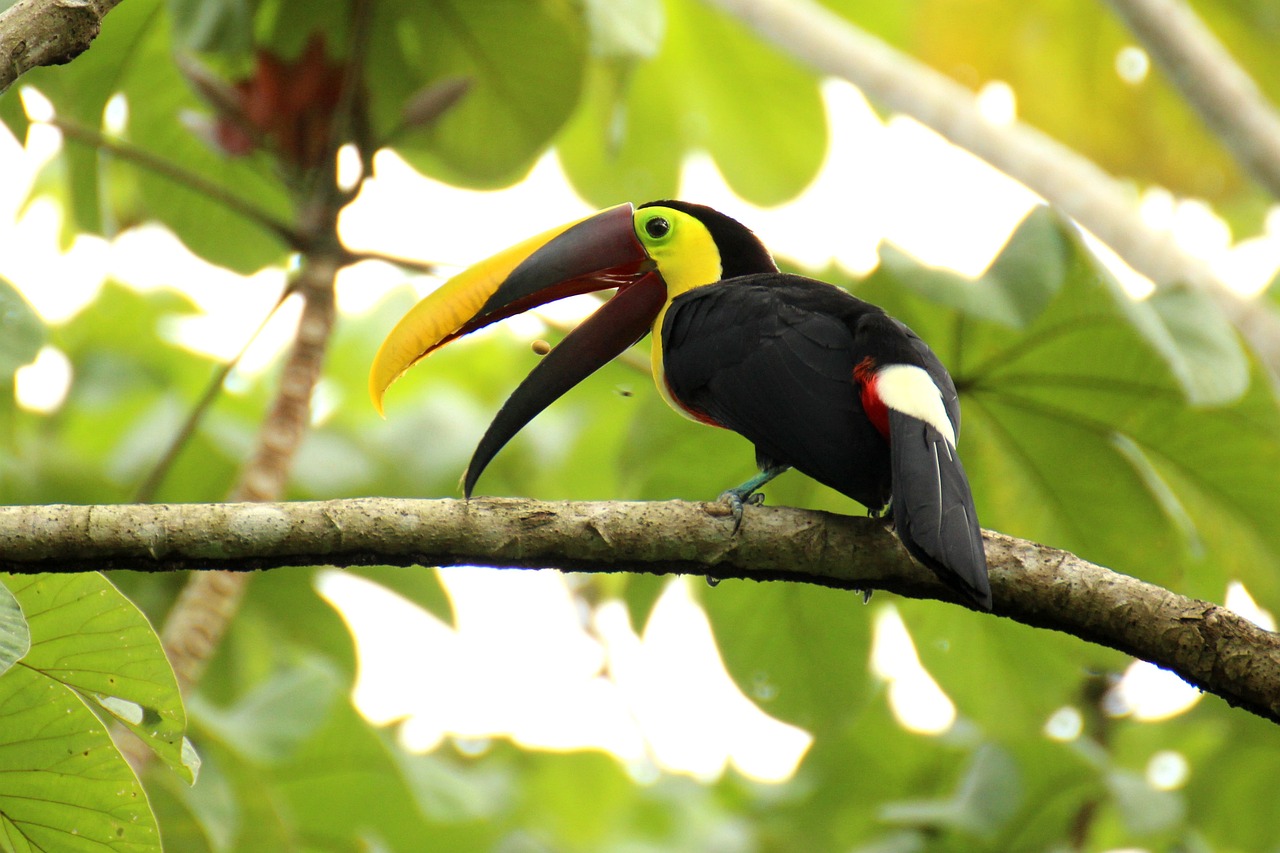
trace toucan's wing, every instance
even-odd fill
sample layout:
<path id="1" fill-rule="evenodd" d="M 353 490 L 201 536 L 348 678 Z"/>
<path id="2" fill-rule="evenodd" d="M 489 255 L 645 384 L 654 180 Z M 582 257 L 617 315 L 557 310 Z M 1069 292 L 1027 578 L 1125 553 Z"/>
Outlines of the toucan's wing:
<path id="1" fill-rule="evenodd" d="M 842 313 L 871 307 L 830 285 L 799 277 L 776 274 L 747 276 L 697 288 L 677 297 L 668 308 L 662 330 L 663 374 L 670 392 L 682 406 L 744 436 L 755 444 L 760 455 L 780 464 L 789 465 L 875 509 L 888 499 L 888 455 L 883 439 L 864 414 L 853 380 L 853 335 Z"/>

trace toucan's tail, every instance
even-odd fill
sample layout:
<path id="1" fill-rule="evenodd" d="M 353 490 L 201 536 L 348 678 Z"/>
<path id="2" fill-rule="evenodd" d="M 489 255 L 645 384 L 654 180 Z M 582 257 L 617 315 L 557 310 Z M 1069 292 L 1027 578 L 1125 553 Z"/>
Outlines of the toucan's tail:
<path id="1" fill-rule="evenodd" d="M 946 583 L 984 610 L 991 611 L 992 603 L 982 538 L 967 478 L 959 457 L 949 439 L 927 422 L 890 408 L 889 421 L 894 523 L 899 537 L 911 554 L 937 574 Z"/>

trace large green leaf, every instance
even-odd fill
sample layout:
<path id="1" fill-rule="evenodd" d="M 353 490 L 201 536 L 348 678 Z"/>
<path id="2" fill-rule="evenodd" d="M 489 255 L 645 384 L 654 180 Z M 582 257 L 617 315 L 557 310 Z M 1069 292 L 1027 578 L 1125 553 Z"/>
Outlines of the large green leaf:
<path id="1" fill-rule="evenodd" d="M 558 143 L 561 160 L 577 191 L 600 205 L 674 196 L 681 163 L 690 150 L 710 153 L 733 190 L 758 204 L 778 204 L 798 194 L 817 174 L 827 147 L 825 113 L 814 76 L 752 35 L 741 25 L 693 0 L 674 0 L 666 4 L 666 24 L 659 54 L 648 60 L 647 45 L 627 53 L 600 50 L 589 76 L 584 105 Z"/>
<path id="2" fill-rule="evenodd" d="M 870 647 L 870 610 L 861 606 L 861 598 L 853 593 L 799 584 L 781 584 L 726 580 L 701 596 L 726 665 L 741 689 L 766 712 L 810 731 L 817 737 L 829 736 L 859 713 L 874 691 L 867 664 Z"/>
<path id="3" fill-rule="evenodd" d="M 1220 597 L 1228 579 L 1239 576 L 1268 597 L 1279 592 L 1280 532 L 1272 522 L 1280 505 L 1270 474 L 1280 462 L 1280 409 L 1270 388 L 1207 300 L 1185 290 L 1142 303 L 1129 298 L 1083 246 L 1073 228 L 1040 211 L 1015 233 L 1006 252 L 978 286 L 997 289 L 1005 303 L 1044 306 L 1016 327 L 965 307 L 969 284 L 953 276 L 946 285 L 937 271 L 920 272 L 899 257 L 856 290 L 908 323 L 940 353 L 961 389 L 965 423 L 960 445 L 983 522 L 993 528 L 1071 550 L 1087 558 L 1160 583 L 1180 583 L 1191 594 Z M 1027 239 L 1046 260 L 1038 279 L 1002 275 L 1005 256 L 1024 255 Z M 938 307 L 939 289 L 952 291 L 940 300 L 960 310 Z M 1058 235 L 1046 241 L 1046 227 Z M 1042 295 L 1027 297 L 1028 286 Z"/>
<path id="4" fill-rule="evenodd" d="M 368 61 L 370 108 L 375 135 L 425 174 L 453 183 L 473 187 L 503 187 L 522 176 L 568 117 L 579 96 L 586 38 L 581 20 L 570 5 L 548 0 L 497 0 L 483 3 L 444 2 L 425 4 L 400 0 L 377 4 Z M 464 78 L 472 83 L 461 101 L 430 127 L 406 130 L 388 139 L 384 136 L 401 125 L 406 104 L 422 87 L 449 78 Z"/>
<path id="5" fill-rule="evenodd" d="M 888 823 L 922 826 L 926 828 L 946 827 L 981 836 L 993 836 L 1019 808 L 1022 788 L 1016 763 L 1007 752 L 993 745 L 987 745 L 976 752 L 954 793 L 943 799 L 899 802 L 884 805 L 881 810 L 881 818 Z"/>
<path id="6" fill-rule="evenodd" d="M 44 851 L 118 851 L 122 853 L 160 853 L 160 836 L 144 790 L 102 724 L 73 690 L 22 664 L 0 676 L 0 800 L 0 849 L 17 853 Z"/>
<path id="7" fill-rule="evenodd" d="M 209 752 L 224 790 L 217 803 L 201 801 L 198 789 L 174 792 L 187 804 L 188 812 L 173 815 L 185 832 L 232 840 L 224 848 L 242 853 L 291 851 L 383 849 L 411 853 L 424 847 L 463 851 L 492 849 L 496 828 L 475 819 L 428 820 L 422 809 L 428 804 L 417 795 L 422 773 L 407 770 L 412 761 L 434 762 L 432 756 L 402 762 L 391 745 L 351 708 L 345 697 L 345 683 L 330 665 L 304 652 L 297 665 L 274 673 L 232 705 L 218 708 L 203 702 L 193 704 L 193 716 L 203 749 Z"/>
<path id="8" fill-rule="evenodd" d="M 138 736 L 168 765 L 189 782 L 194 782 L 199 760 L 185 743 L 186 717 L 176 680 L 157 635 L 140 611 L 98 573 L 67 574 L 7 575 L 2 580 L 21 604 L 31 628 L 31 649 L 22 660 L 22 666 L 72 689 Z"/>
<path id="9" fill-rule="evenodd" d="M 316 660 L 312 660 L 292 670 L 277 675 L 243 696 L 235 706 L 224 709 L 196 698 L 192 701 L 193 713 L 199 716 L 201 727 L 251 762 L 262 765 L 271 765 L 289 759 L 309 740 L 330 715 L 335 702 L 341 698 L 335 671 Z"/>

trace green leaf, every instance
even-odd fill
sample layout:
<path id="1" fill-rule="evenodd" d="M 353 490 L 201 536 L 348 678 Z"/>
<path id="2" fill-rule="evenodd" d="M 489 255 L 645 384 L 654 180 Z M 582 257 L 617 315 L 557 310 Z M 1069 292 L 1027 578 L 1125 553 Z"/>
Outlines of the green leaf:
<path id="1" fill-rule="evenodd" d="M 1142 775 L 1131 771 L 1115 770 L 1108 775 L 1108 785 L 1126 827 L 1133 834 L 1141 836 L 1167 831 L 1182 822 L 1185 815 L 1185 801 L 1179 792 L 1159 790 L 1152 787 Z"/>
<path id="2" fill-rule="evenodd" d="M 464 853 L 493 849 L 499 830 L 489 822 L 451 811 L 439 791 L 430 792 L 432 774 L 419 765 L 440 760 L 434 756 L 406 757 L 403 766 L 394 746 L 355 711 L 345 697 L 347 686 L 330 665 L 296 648 L 301 663 L 274 672 L 240 700 L 221 710 L 204 703 L 193 704 L 193 722 L 221 787 L 215 799 L 202 799 L 198 788 L 173 791 L 187 804 L 188 814 L 181 818 L 183 831 L 218 840 L 218 848 L 243 853 L 324 850 L 386 849 L 407 853 L 427 847 Z M 453 801 L 469 799 L 473 794 L 454 791 Z M 205 831 L 198 827 L 215 822 L 219 827 Z"/>
<path id="3" fill-rule="evenodd" d="M 762 583 L 746 580 L 726 580 L 704 593 L 702 599 L 727 668 L 742 691 L 767 713 L 810 731 L 817 737 L 825 737 L 849 721 L 873 693 L 867 664 L 870 647 L 870 610 L 862 606 L 860 597 L 853 593 L 801 584 Z"/>
<path id="4" fill-rule="evenodd" d="M 31 642 L 30 629 L 20 605 L 7 586 L 0 584 L 0 676 L 29 652 Z"/>
<path id="5" fill-rule="evenodd" d="M 31 628 L 31 649 L 22 661 L 23 666 L 72 689 L 134 733 L 169 766 L 189 783 L 194 782 L 199 762 L 184 741 L 186 718 L 177 683 L 157 635 L 140 611 L 99 573 L 66 574 L 6 575 L 2 580 L 21 604 Z"/>
<path id="6" fill-rule="evenodd" d="M 1251 366 L 1235 329 L 1207 295 L 1186 285 L 1170 285 L 1159 290 L 1146 301 L 1158 317 L 1159 324 L 1151 323 L 1152 332 L 1146 337 L 1158 346 L 1186 391 L 1190 403 L 1210 406 L 1231 404 L 1243 398 L 1250 385 Z"/>
<path id="7" fill-rule="evenodd" d="M 1061 288 L 1073 256 L 1073 246 L 1062 219 L 1048 208 L 1042 207 L 1034 210 L 1026 217 L 1006 246 L 984 274 L 971 281 L 951 271 L 926 267 L 890 244 L 880 248 L 881 264 L 877 277 L 882 275 L 937 303 L 951 307 L 963 313 L 1023 330 L 1041 314 Z"/>
<path id="8" fill-rule="evenodd" d="M 567 119 L 579 96 L 586 45 L 585 28 L 570 4 L 539 0 L 496 0 L 492 2 L 423 4 L 402 0 L 377 4 L 368 61 L 372 119 L 375 135 L 423 173 L 457 185 L 491 188 L 507 185 L 520 178 Z M 466 78 L 474 82 L 462 100 L 429 127 L 385 137 L 400 125 L 404 106 L 425 84 L 448 78 Z"/>
<path id="9" fill-rule="evenodd" d="M 168 0 L 168 7 L 172 20 L 173 38 L 177 49 L 188 51 L 214 51 L 232 54 L 248 52 L 251 45 L 253 28 L 252 24 L 253 10 L 257 3 L 250 0 L 222 0 L 210 3 L 205 0 Z"/>
<path id="10" fill-rule="evenodd" d="M 653 58 L 660 50 L 665 29 L 666 16 L 662 0 L 628 0 L 622 3 L 615 0 L 586 0 L 585 13 L 589 34 L 591 55 L 602 58 L 643 60 Z"/>
<path id="11" fill-rule="evenodd" d="M 7 852 L 30 853 L 37 851 L 118 851 L 126 853 L 160 853 L 160 836 L 144 790 L 97 717 L 71 689 L 22 664 L 0 676 L 0 792 L 0 843 Z"/>
<path id="12" fill-rule="evenodd" d="M 340 697 L 341 685 L 331 666 L 313 657 L 290 671 L 269 679 L 230 708 L 220 708 L 198 697 L 192 698 L 192 712 L 199 717 L 201 727 L 216 735 L 224 744 L 256 764 L 267 765 L 287 760 L 324 724 Z"/>
<path id="13" fill-rule="evenodd" d="M 51 100 L 58 115 L 95 131 L 102 129 L 104 109 L 110 97 L 123 93 L 127 107 L 126 140 L 146 152 L 212 182 L 222 192 L 240 199 L 280 221 L 292 221 L 292 200 L 266 159 L 229 159 L 196 138 L 183 122 L 184 113 L 208 111 L 176 69 L 165 6 L 160 0 L 142 0 L 112 11 L 93 47 L 66 68 L 39 69 L 23 81 L 37 88 Z M 182 182 L 130 162 L 121 162 L 83 142 L 69 141 L 60 152 L 66 200 L 75 224 L 81 230 L 110 235 L 142 218 L 153 219 L 170 228 L 192 251 L 210 261 L 246 273 L 283 260 L 288 249 L 273 233 Z"/>
<path id="14" fill-rule="evenodd" d="M 1022 795 L 1022 790 L 1019 770 L 1012 756 L 995 744 L 987 744 L 977 750 L 964 773 L 955 794 L 945 799 L 904 801 L 886 804 L 880 810 L 880 817 L 888 823 L 926 828 L 950 828 L 960 830 L 967 834 L 988 837 L 994 836 L 1018 810 Z"/>
<path id="15" fill-rule="evenodd" d="M 648 62 L 616 51 L 600 51 L 590 70 L 582 108 L 557 142 L 561 161 L 577 192 L 600 205 L 625 200 L 643 201 L 675 195 L 681 162 L 690 151 L 709 151 L 733 191 L 758 204 L 778 204 L 797 195 L 816 175 L 828 146 L 825 113 L 814 75 L 764 43 L 737 22 L 693 0 L 668 2 L 666 32 L 659 55 Z"/>
<path id="16" fill-rule="evenodd" d="M 15 369 L 32 361 L 36 356 L 45 339 L 45 329 L 39 317 L 22 296 L 9 282 L 0 277 L 0 377 L 10 377 Z"/>
<path id="17" fill-rule="evenodd" d="M 1267 597 L 1279 591 L 1280 531 L 1271 521 L 1280 513 L 1280 499 L 1268 474 L 1280 467 L 1280 407 L 1258 368 L 1208 304 L 1184 292 L 1175 292 L 1155 303 L 1132 301 L 1089 253 L 1071 226 L 1058 222 L 1060 251 L 1041 275 L 1042 310 L 1020 328 L 991 320 L 991 313 L 971 309 L 963 292 L 937 299 L 939 288 L 963 291 L 966 282 L 944 282 L 933 270 L 914 275 L 902 264 L 871 277 L 857 292 L 912 326 L 946 361 L 962 393 L 964 424 L 960 448 L 984 525 L 1063 548 L 1122 571 L 1167 584 L 1183 579 L 1190 594 L 1219 598 L 1229 578 L 1238 576 Z M 1030 245 L 1045 245 L 1044 212 L 1035 214 L 1014 235 L 993 271 L 1011 254 L 1027 257 Z M 1010 303 L 1018 283 L 1007 276 L 987 276 L 984 285 L 1004 290 Z M 1057 282 L 1043 274 L 1057 267 L 1062 274 Z M 939 309 L 936 302 L 962 307 L 958 310 Z M 928 293 L 928 302 L 911 294 Z"/>
<path id="18" fill-rule="evenodd" d="M 1008 620 L 975 619 L 968 611 L 931 602 L 902 601 L 898 605 L 923 665 L 955 705 L 960 719 L 979 725 L 987 736 L 1038 738 L 1047 719 L 1059 708 L 1079 702 L 1081 684 L 1090 672 L 1122 671 L 1130 659 L 1119 653 L 1100 646 L 1083 644 L 1077 637 L 1040 631 Z"/>
<path id="19" fill-rule="evenodd" d="M 447 624 L 453 624 L 452 605 L 441 582 L 438 571 L 429 568 L 380 566 L 358 567 L 352 566 L 343 570 L 349 573 L 373 581 L 422 608 Z"/>
<path id="20" fill-rule="evenodd" d="M 168 27 L 153 26 L 139 42 L 124 67 L 120 85 L 129 105 L 126 139 L 134 145 L 211 183 L 222 193 L 247 204 L 280 223 L 291 225 L 294 218 L 294 199 L 274 170 L 280 166 L 262 153 L 236 158 L 214 149 L 188 129 L 184 114 L 207 114 L 210 108 L 198 99 L 174 65 Z M 143 215 L 166 226 L 193 252 L 211 262 L 247 274 L 269 265 L 282 263 L 290 249 L 274 232 L 184 181 L 132 163 L 116 163 L 111 166 L 136 177 L 137 196 Z"/>

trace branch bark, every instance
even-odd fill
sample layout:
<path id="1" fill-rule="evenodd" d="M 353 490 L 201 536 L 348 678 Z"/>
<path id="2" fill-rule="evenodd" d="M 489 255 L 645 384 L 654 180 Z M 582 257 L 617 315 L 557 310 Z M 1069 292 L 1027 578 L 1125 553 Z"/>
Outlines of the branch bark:
<path id="1" fill-rule="evenodd" d="M 260 569 L 289 565 L 471 565 L 601 572 L 693 573 L 725 578 L 798 581 L 845 589 L 882 589 L 910 597 L 957 601 L 951 592 L 909 557 L 881 521 L 782 507 L 749 507 L 739 535 L 733 537 L 723 504 L 578 502 L 556 503 L 509 499 L 459 500 L 365 499 L 294 503 L 0 507 L 0 569 L 16 572 L 103 570 Z M 1280 634 L 1268 632 L 1223 607 L 1192 599 L 1087 562 L 1069 553 L 988 531 L 985 535 L 996 614 L 1036 627 L 1059 630 L 1164 666 L 1192 683 L 1273 722 L 1280 722 Z"/>
<path id="2" fill-rule="evenodd" d="M 1227 289 L 1205 263 L 1181 251 L 1170 234 L 1151 229 L 1138 216 L 1133 190 L 1082 155 L 1036 129 L 1018 122 L 1004 127 L 986 120 L 978 109 L 974 93 L 948 77 L 892 47 L 811 0 L 705 0 L 753 29 L 760 37 L 819 72 L 849 81 L 880 105 L 913 118 L 1037 192 L 1107 244 L 1132 267 L 1160 286 L 1183 281 L 1208 293 L 1275 374 L 1280 376 L 1280 318 L 1259 300 L 1245 300 Z"/>
<path id="3" fill-rule="evenodd" d="M 1255 82 L 1237 62 L 1184 0 L 1106 0 L 1164 70 L 1205 123 L 1233 153 L 1237 161 L 1276 198 L 1280 198 L 1280 117 Z"/>
<path id="4" fill-rule="evenodd" d="M 66 64 L 88 48 L 99 33 L 103 18 L 121 0 L 20 0 L 0 14 L 0 93 L 4 92 L 23 74 L 35 67 Z"/>

